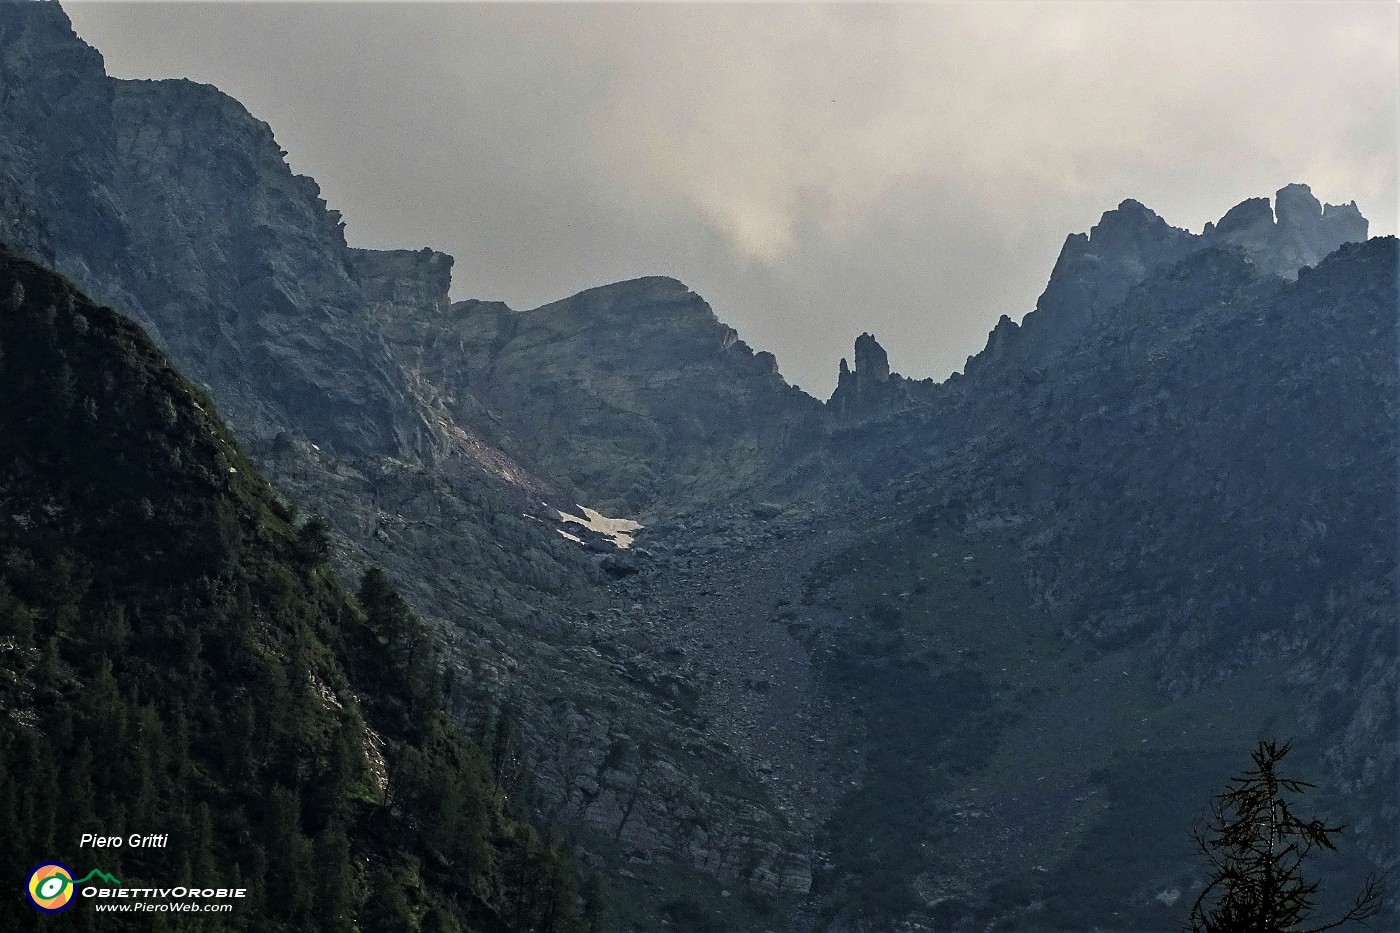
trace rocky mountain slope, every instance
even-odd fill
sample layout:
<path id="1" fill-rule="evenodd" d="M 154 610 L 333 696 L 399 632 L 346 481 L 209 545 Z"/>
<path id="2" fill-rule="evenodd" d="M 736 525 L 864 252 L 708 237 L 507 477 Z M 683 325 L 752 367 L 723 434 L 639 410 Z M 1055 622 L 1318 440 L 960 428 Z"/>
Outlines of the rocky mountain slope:
<path id="1" fill-rule="evenodd" d="M 184 81 L 119 81 L 106 77 L 100 55 L 76 39 L 57 5 L 5 3 L 0 9 L 0 80 L 4 88 L 5 186 L 24 207 L 20 217 L 42 218 L 42 228 L 24 231 L 18 218 L 11 220 L 11 242 L 22 248 L 40 242 L 39 254 L 92 293 L 135 317 L 179 359 L 191 377 L 211 388 L 248 438 L 262 440 L 290 427 L 317 444 L 352 453 L 383 453 L 425 446 L 425 426 L 407 402 L 407 389 L 367 326 L 361 293 L 345 267 L 345 245 L 339 216 L 326 208 L 313 181 L 290 173 L 268 127 L 215 88 Z"/>
<path id="2" fill-rule="evenodd" d="M 938 384 L 899 377 L 873 335 L 863 335 L 826 406 L 785 384 L 771 355 L 750 351 L 698 296 L 666 277 L 607 285 L 532 311 L 448 299 L 452 259 L 438 252 L 351 250 L 312 181 L 291 174 L 269 129 L 217 90 L 184 82 L 114 82 L 54 4 L 0 4 L 0 230 L 31 257 L 56 267 L 147 327 L 188 374 L 207 385 L 247 449 L 284 495 L 331 521 L 342 573 L 382 563 L 440 636 L 457 677 L 457 719 L 471 729 L 494 707 L 516 713 L 538 773 L 534 806 L 571 826 L 580 857 L 609 875 L 620 931 L 976 929 L 1013 922 L 1028 930 L 1168 930 L 1196 878 L 1181 847 L 1192 813 L 1262 729 L 1298 735 L 1298 758 L 1325 787 L 1324 802 L 1356 823 L 1356 846 L 1373 865 L 1393 864 L 1394 632 L 1394 241 L 1364 241 L 1367 223 L 1354 206 L 1322 206 L 1299 184 L 1239 205 L 1199 235 L 1176 228 L 1133 200 L 1067 241 L 1043 297 L 1020 325 L 1005 316 L 963 374 Z M 559 516 L 587 509 L 644 523 L 631 549 Z"/>
<path id="3" fill-rule="evenodd" d="M 897 863 L 907 884 L 861 896 L 940 928 L 971 928 L 1012 914 L 1029 929 L 1169 929 L 1176 901 L 1200 884 L 1181 831 L 1254 734 L 1295 735 L 1309 773 L 1325 781 L 1325 806 L 1353 826 L 1351 858 L 1389 865 L 1395 860 L 1395 680 L 1396 243 L 1389 239 L 1345 247 L 1291 283 L 1262 272 L 1240 251 L 1213 247 L 1139 283 L 1088 338 L 1065 353 L 1058 376 L 1033 384 L 1014 369 L 1003 375 L 998 417 L 967 431 L 958 416 L 904 422 L 930 466 L 897 482 L 882 498 L 886 520 L 821 571 L 809 599 L 839 607 L 846 622 L 809 635 L 814 657 L 825 660 L 828 689 L 866 708 L 872 744 L 861 809 L 837 814 L 830 827 L 850 848 L 837 856 L 873 875 Z M 905 838 L 891 837 L 883 820 L 920 785 L 927 822 Z M 1355 883 L 1360 866 L 1337 869 L 1337 887 Z M 1101 860 L 1107 839 L 1116 855 L 1112 868 Z M 932 705 L 909 715 L 921 696 Z"/>

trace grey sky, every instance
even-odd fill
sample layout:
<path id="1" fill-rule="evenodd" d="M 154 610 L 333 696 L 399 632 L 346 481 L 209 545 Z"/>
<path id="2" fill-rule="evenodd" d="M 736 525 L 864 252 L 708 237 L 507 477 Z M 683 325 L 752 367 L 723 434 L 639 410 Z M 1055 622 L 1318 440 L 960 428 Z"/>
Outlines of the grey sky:
<path id="1" fill-rule="evenodd" d="M 647 274 L 671 274 L 695 289 L 756 348 L 775 351 L 788 378 L 824 397 L 858 332 L 876 332 L 901 373 L 942 378 L 978 349 L 1002 312 L 1018 318 L 1033 306 L 1067 233 L 1086 229 L 1124 197 L 1138 198 L 1174 224 L 1196 230 L 1242 199 L 1305 180 L 1323 201 L 1357 200 L 1375 235 L 1396 230 L 1398 4 L 1383 2 L 1003 3 L 903 5 L 183 4 L 65 3 L 79 34 L 104 52 L 110 73 L 124 77 L 186 77 L 218 85 L 272 125 L 295 170 L 316 177 L 331 205 L 344 212 L 353 246 L 441 248 L 457 257 L 454 297 L 499 298 L 526 309 L 596 284 Z"/>

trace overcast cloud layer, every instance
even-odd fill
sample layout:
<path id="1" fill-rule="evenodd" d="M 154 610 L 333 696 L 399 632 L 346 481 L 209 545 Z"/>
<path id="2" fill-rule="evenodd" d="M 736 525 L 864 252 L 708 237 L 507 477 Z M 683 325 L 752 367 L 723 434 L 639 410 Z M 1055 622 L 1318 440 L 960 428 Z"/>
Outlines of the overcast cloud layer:
<path id="1" fill-rule="evenodd" d="M 110 73 L 122 77 L 185 77 L 218 85 L 272 125 L 295 170 L 316 177 L 332 206 L 344 212 L 351 244 L 376 248 L 434 246 L 456 256 L 454 297 L 498 298 L 525 309 L 597 284 L 649 274 L 672 274 L 697 291 L 756 348 L 775 351 L 787 377 L 822 397 L 833 387 L 838 360 L 863 329 L 877 333 L 901 373 L 943 378 L 979 349 L 1001 313 L 1017 318 L 1033 307 L 1067 232 L 1087 230 L 1104 210 L 1134 196 L 1176 225 L 1198 230 L 1238 201 L 1304 180 L 1323 201 L 1357 201 L 1378 235 L 1396 231 L 1397 4 L 1393 3 L 1005 3 L 889 6 L 775 5 L 144 4 L 65 3 L 80 35 L 104 52 Z"/>

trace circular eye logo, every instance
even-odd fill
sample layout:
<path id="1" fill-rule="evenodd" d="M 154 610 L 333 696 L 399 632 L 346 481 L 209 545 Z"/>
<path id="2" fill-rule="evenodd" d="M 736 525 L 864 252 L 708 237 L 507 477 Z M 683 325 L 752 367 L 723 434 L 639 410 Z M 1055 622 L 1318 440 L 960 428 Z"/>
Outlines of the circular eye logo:
<path id="1" fill-rule="evenodd" d="M 30 874 L 27 886 L 28 897 L 34 906 L 41 911 L 51 913 L 61 912 L 71 906 L 74 895 L 73 871 L 61 863 L 51 862 L 39 865 Z"/>

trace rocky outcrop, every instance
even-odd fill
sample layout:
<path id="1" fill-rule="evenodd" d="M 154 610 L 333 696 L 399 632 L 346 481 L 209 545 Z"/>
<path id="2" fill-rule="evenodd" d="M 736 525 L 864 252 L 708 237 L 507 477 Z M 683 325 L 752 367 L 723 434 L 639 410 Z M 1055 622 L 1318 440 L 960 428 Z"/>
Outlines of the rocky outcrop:
<path id="1" fill-rule="evenodd" d="M 450 305 L 449 293 L 454 259 L 450 255 L 425 247 L 418 250 L 379 250 L 349 249 L 347 255 L 351 275 L 360 287 L 364 301 L 368 304 L 370 314 L 380 325 L 402 313 L 415 311 L 445 313 Z"/>
<path id="2" fill-rule="evenodd" d="M 833 400 L 873 393 L 883 384 L 888 382 L 891 376 L 887 353 L 871 333 L 863 333 L 855 341 L 854 352 L 855 370 L 849 368 L 845 357 L 840 362 L 837 387 L 833 396 Z"/>
<path id="3" fill-rule="evenodd" d="M 135 309 L 195 376 L 210 385 L 245 432 L 261 436 L 290 428 L 326 448 L 352 454 L 424 454 L 429 428 L 375 334 L 362 289 L 347 268 L 349 258 L 339 214 L 327 208 L 314 181 L 291 173 L 269 127 L 217 89 L 184 81 L 124 82 L 114 83 L 117 170 L 113 180 L 133 254 L 141 259 L 138 274 L 114 277 L 136 301 Z"/>
<path id="4" fill-rule="evenodd" d="M 1196 238 L 1184 229 L 1173 227 L 1138 201 L 1129 199 L 1104 215 L 1088 234 L 1072 234 L 1067 238 L 1035 310 L 1025 316 L 1019 333 L 1020 353 L 1026 362 L 1045 360 L 1060 353 L 1080 338 L 1097 314 L 1121 301 L 1129 289 L 1153 270 L 1175 262 L 1196 248 Z"/>
<path id="5" fill-rule="evenodd" d="M 1234 238 L 1242 240 L 1261 235 L 1263 231 L 1274 226 L 1274 217 L 1272 208 L 1267 198 L 1258 197 L 1247 199 L 1231 208 L 1217 223 L 1207 223 L 1203 232 L 1204 236 L 1220 240 Z"/>
<path id="6" fill-rule="evenodd" d="M 1208 223 L 1200 235 L 1172 226 L 1137 200 L 1124 200 L 1116 209 L 1105 212 L 1089 233 L 1068 236 L 1036 308 L 1026 315 L 1018 327 L 999 323 L 984 351 L 970 358 L 964 372 L 969 376 L 1045 369 L 1097 325 L 1101 316 L 1120 305 L 1134 285 L 1194 253 L 1220 245 L 1238 246 L 1261 270 L 1286 278 L 1296 277 L 1299 269 L 1315 264 L 1344 243 L 1366 240 L 1368 224 L 1353 202 L 1342 206 L 1320 204 L 1305 184 L 1289 184 L 1276 193 L 1277 217 L 1267 198 L 1250 198 L 1231 208 L 1217 223 Z"/>
<path id="7" fill-rule="evenodd" d="M 857 385 L 870 387 L 887 382 L 890 378 L 891 371 L 887 353 L 872 334 L 864 333 L 856 339 L 854 347 L 854 357 L 857 374 Z"/>
<path id="8" fill-rule="evenodd" d="M 1200 239 L 1203 244 L 1231 243 L 1242 247 L 1260 268 L 1287 278 L 1295 278 L 1300 268 L 1313 265 L 1345 243 L 1365 241 L 1369 223 L 1361 214 L 1354 201 L 1344 205 L 1321 204 L 1307 185 L 1294 183 L 1281 188 L 1276 194 L 1272 211 L 1266 198 L 1250 199 L 1230 211 L 1215 225 L 1208 224 Z"/>
<path id="9" fill-rule="evenodd" d="M 84 285 L 87 261 L 106 268 L 125 261 L 127 233 L 120 221 L 120 210 L 107 184 L 114 171 L 115 132 L 112 113 L 112 85 L 106 78 L 102 56 L 75 36 L 64 11 L 55 3 L 5 3 L 0 6 L 0 137 L 3 141 L 0 182 L 8 208 L 4 221 L 6 237 L 17 247 L 34 253 L 32 259 L 52 263 L 66 257 L 64 271 Z"/>
<path id="10" fill-rule="evenodd" d="M 891 372 L 887 353 L 872 334 L 863 333 L 855 341 L 853 358 L 856 368 L 850 368 L 844 358 L 840 362 L 837 386 L 827 404 L 828 411 L 833 412 L 839 422 L 850 422 L 887 416 L 925 401 L 932 387 L 931 381 L 917 382 Z"/>

